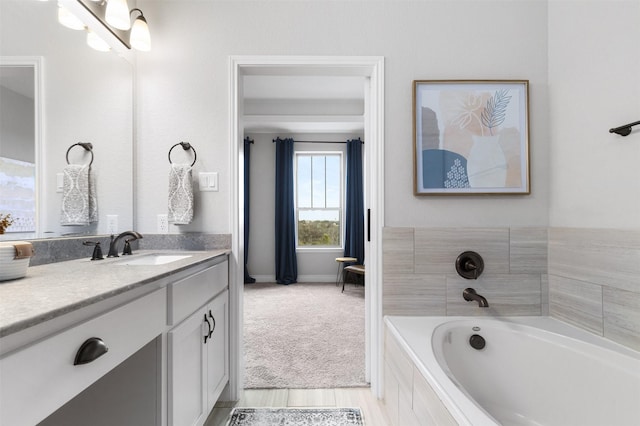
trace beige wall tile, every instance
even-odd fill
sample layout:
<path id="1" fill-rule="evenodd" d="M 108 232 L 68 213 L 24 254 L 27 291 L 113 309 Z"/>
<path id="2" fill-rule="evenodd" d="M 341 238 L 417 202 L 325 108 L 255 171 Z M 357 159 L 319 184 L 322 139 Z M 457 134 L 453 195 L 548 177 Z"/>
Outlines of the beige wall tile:
<path id="1" fill-rule="evenodd" d="M 475 251 L 481 255 L 485 264 L 485 274 L 509 273 L 509 228 L 415 228 L 415 273 L 456 274 L 455 265 L 456 258 L 464 251 Z"/>
<path id="2" fill-rule="evenodd" d="M 508 275 L 484 275 L 477 280 L 467 280 L 460 277 L 451 275 L 447 276 L 447 315 L 491 316 L 524 315 L 541 315 L 541 286 L 540 275 L 528 274 L 510 274 Z M 463 299 L 462 292 L 467 287 L 474 288 L 477 293 L 485 297 L 489 304 L 489 308 L 480 308 L 477 302 L 468 302 Z"/>
<path id="3" fill-rule="evenodd" d="M 544 274 L 541 277 L 541 314 L 545 316 L 549 316 L 549 279 L 548 275 Z"/>
<path id="4" fill-rule="evenodd" d="M 548 243 L 547 232 L 547 228 L 510 228 L 510 273 L 529 273 L 546 274 L 548 266 L 547 263 L 547 247 Z"/>
<path id="5" fill-rule="evenodd" d="M 604 336 L 610 339 L 632 348 L 636 350 L 640 350 L 640 293 L 631 292 L 612 288 L 603 288 L 603 295 L 604 327 Z"/>
<path id="6" fill-rule="evenodd" d="M 445 279 L 444 275 L 407 274 L 385 274 L 383 288 L 383 315 L 428 315 L 432 316 L 445 315 L 446 298 Z"/>
<path id="7" fill-rule="evenodd" d="M 591 229 L 551 228 L 549 232 L 549 274 L 631 291 L 640 292 L 640 231 Z"/>
<path id="8" fill-rule="evenodd" d="M 549 307 L 550 315 L 587 330 L 599 335 L 603 335 L 602 292 L 602 287 L 597 285 L 557 276 L 553 275 L 549 275 L 549 294 L 550 300 Z"/>
<path id="9" fill-rule="evenodd" d="M 414 272 L 414 228 L 383 228 L 383 273 L 387 274 L 410 273 Z"/>

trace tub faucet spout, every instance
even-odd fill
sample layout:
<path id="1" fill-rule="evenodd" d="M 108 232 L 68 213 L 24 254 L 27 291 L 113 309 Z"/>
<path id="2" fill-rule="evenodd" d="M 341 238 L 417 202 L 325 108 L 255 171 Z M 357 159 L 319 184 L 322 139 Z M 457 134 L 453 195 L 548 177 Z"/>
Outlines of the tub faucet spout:
<path id="1" fill-rule="evenodd" d="M 463 292 L 463 296 L 464 300 L 469 301 L 477 301 L 479 305 L 479 307 L 484 308 L 489 307 L 489 305 L 486 298 L 478 294 L 477 293 L 473 288 L 466 288 Z"/>

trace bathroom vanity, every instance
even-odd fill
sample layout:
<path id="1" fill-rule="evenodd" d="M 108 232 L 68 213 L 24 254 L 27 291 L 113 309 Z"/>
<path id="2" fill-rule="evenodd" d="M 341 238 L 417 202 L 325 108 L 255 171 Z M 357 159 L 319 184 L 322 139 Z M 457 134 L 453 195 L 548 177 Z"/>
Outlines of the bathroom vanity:
<path id="1" fill-rule="evenodd" d="M 82 259 L 31 267 L 24 279 L 0 283 L 0 425 L 73 424 L 202 425 L 228 382 L 229 373 L 228 280 L 228 250 L 207 251 L 170 253 L 137 251 L 134 255 L 96 261 Z"/>

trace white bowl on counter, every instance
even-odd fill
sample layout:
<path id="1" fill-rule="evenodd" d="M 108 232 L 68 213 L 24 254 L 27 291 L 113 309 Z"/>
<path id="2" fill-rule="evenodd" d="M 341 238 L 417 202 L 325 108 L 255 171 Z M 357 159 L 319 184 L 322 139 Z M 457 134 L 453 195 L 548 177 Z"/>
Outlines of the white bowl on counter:
<path id="1" fill-rule="evenodd" d="M 20 241 L 4 241 L 0 243 L 0 281 L 11 280 L 24 277 L 26 274 L 30 259 L 33 254 L 33 249 L 31 243 Z"/>

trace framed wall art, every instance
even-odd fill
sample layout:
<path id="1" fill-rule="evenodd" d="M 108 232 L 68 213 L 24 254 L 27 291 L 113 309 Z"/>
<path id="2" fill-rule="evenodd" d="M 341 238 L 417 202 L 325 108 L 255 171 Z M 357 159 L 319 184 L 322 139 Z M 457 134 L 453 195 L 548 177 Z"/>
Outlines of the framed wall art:
<path id="1" fill-rule="evenodd" d="M 414 164 L 414 195 L 423 195 L 530 194 L 529 173 L 528 80 L 450 80 L 415 80 L 413 84 Z"/>

